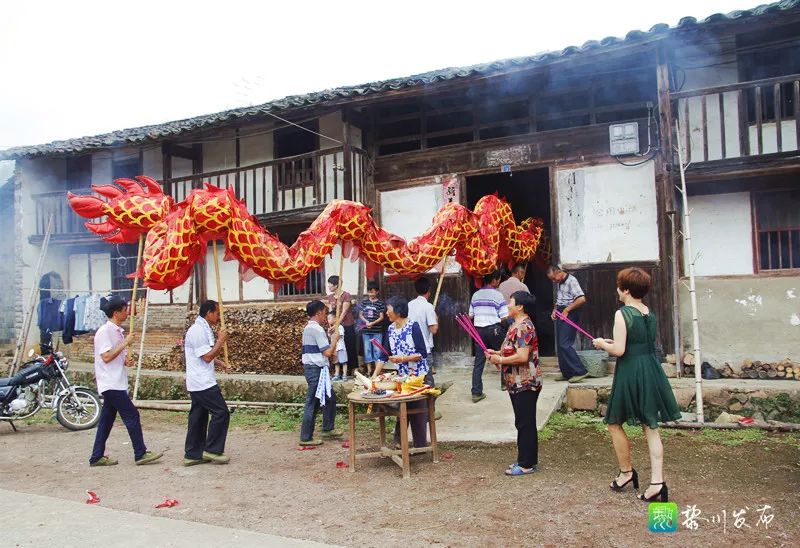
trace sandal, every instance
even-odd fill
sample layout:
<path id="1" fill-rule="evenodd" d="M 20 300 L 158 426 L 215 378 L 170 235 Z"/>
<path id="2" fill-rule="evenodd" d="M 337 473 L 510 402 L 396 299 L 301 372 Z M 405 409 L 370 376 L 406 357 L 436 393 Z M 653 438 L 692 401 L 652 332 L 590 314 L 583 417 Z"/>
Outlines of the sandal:
<path id="1" fill-rule="evenodd" d="M 631 470 L 625 471 L 619 470 L 618 476 L 623 474 L 632 473 L 631 477 L 628 480 L 621 484 L 618 483 L 616 477 L 610 486 L 610 489 L 618 492 L 623 490 L 629 483 L 633 483 L 633 488 L 639 490 L 639 485 L 638 474 L 636 470 L 632 468 Z"/>
<path id="2" fill-rule="evenodd" d="M 512 467 L 505 471 L 505 475 L 512 476 L 518 476 L 531 474 L 535 472 L 536 468 L 535 466 L 527 470 L 524 469 L 515 463 Z"/>

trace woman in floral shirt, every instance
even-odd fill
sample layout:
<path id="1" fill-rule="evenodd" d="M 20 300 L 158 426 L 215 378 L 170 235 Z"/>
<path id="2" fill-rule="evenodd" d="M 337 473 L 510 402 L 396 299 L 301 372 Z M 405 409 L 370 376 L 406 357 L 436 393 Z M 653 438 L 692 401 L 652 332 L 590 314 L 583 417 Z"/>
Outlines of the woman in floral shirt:
<path id="1" fill-rule="evenodd" d="M 538 355 L 538 341 L 535 329 L 531 319 L 535 311 L 535 297 L 525 291 L 517 291 L 511 297 L 508 304 L 509 316 L 515 322 L 509 329 L 500 351 L 487 350 L 487 359 L 502 369 L 502 382 L 510 396 L 515 416 L 515 426 L 518 432 L 518 460 L 505 471 L 506 475 L 517 476 L 534 473 L 538 462 L 538 435 L 536 423 L 536 406 L 542 386 Z"/>

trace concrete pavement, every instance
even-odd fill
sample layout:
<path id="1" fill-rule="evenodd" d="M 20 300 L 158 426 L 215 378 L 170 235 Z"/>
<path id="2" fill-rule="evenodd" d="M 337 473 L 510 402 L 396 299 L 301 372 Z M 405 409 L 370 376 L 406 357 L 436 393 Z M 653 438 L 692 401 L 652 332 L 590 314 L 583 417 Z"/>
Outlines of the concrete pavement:
<path id="1" fill-rule="evenodd" d="M 16 492 L 0 489 L 0 514 L 6 516 L 6 525 L 0 545 L 7 546 L 34 547 L 48 546 L 71 547 L 102 546 L 193 548 L 200 546 L 273 547 L 294 546 L 320 547 L 329 545 L 266 534 L 160 517 L 140 514 L 42 496 Z"/>

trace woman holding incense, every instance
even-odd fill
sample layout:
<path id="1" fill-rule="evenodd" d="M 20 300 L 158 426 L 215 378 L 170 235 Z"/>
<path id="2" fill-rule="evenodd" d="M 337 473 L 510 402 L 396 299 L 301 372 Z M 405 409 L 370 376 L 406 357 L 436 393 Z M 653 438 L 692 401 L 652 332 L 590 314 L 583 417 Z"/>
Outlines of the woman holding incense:
<path id="1" fill-rule="evenodd" d="M 668 501 L 668 489 L 663 476 L 663 447 L 658 427 L 660 422 L 678 420 L 681 414 L 670 385 L 655 353 L 656 320 L 642 300 L 651 287 L 651 276 L 640 268 L 631 267 L 621 270 L 617 277 L 617 293 L 624 306 L 614 314 L 613 340 L 598 338 L 593 341 L 595 348 L 605 351 L 618 358 L 605 418 L 619 465 L 619 473 L 609 487 L 615 491 L 620 491 L 630 483 L 638 490 L 638 475 L 632 465 L 630 442 L 622 426 L 626 422 L 630 425 L 641 424 L 648 443 L 651 467 L 651 484 L 639 498 L 644 501 L 651 502 L 659 498 L 663 502 Z"/>
<path id="2" fill-rule="evenodd" d="M 517 432 L 518 457 L 516 461 L 504 473 L 512 477 L 535 473 L 538 462 L 538 435 L 536 421 L 536 408 L 539 395 L 542 387 L 538 353 L 538 341 L 535 328 L 531 319 L 535 313 L 535 297 L 524 291 L 518 291 L 512 294 L 508 302 L 509 316 L 513 322 L 508 331 L 499 351 L 490 349 L 485 350 L 487 358 L 492 364 L 501 367 L 501 382 L 509 394 L 514 412 Z"/>
<path id="3" fill-rule="evenodd" d="M 388 328 L 389 348 L 391 354 L 387 359 L 397 366 L 398 375 L 403 376 L 411 375 L 424 376 L 424 383 L 430 386 L 434 387 L 434 380 L 429 368 L 427 357 L 427 346 L 420 327 L 417 323 L 408 319 L 408 301 L 404 298 L 397 296 L 392 296 L 386 302 L 386 313 L 391 323 Z M 409 415 L 408 419 L 411 426 L 414 447 L 424 447 L 428 445 L 427 436 L 428 412 Z M 407 404 L 408 410 L 427 409 L 427 401 L 421 400 Z M 395 429 L 394 436 L 395 445 L 400 443 L 399 422 Z M 375 375 L 379 374 L 382 364 L 377 361 Z"/>

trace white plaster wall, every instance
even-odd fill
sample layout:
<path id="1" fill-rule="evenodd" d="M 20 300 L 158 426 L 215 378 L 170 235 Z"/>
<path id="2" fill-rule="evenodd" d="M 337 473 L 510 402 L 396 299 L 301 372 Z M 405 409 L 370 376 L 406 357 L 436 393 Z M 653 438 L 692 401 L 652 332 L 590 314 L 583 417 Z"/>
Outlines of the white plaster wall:
<path id="1" fill-rule="evenodd" d="M 762 154 L 774 153 L 778 152 L 777 143 L 777 124 L 773 122 L 771 123 L 762 124 Z M 782 121 L 781 125 L 782 151 L 787 151 L 798 150 L 795 121 Z M 750 125 L 749 130 L 749 145 L 750 155 L 758 154 L 757 131 L 756 125 Z"/>
<path id="2" fill-rule="evenodd" d="M 70 254 L 68 261 L 68 275 L 64 280 L 67 287 L 75 292 L 86 291 L 104 291 L 112 289 L 111 254 L 102 252 L 100 253 L 90 253 Z"/>
<path id="3" fill-rule="evenodd" d="M 344 263 L 343 284 L 343 289 L 355 297 L 358 292 L 359 261 L 351 262 L 349 258 L 345 257 Z M 325 260 L 325 286 L 327 289 L 327 279 L 331 276 L 336 275 L 340 275 L 339 268 L 341 253 L 341 246 L 337 245 L 333 250 L 332 257 L 328 256 Z"/>
<path id="4" fill-rule="evenodd" d="M 427 185 L 397 190 L 380 192 L 380 210 L 381 226 L 387 230 L 409 241 L 420 235 L 431 227 L 434 216 L 445 203 L 440 182 Z M 447 266 L 447 273 L 457 273 L 461 270 L 460 265 L 451 259 Z M 430 272 L 441 272 L 441 266 L 435 266 Z"/>
<path id="5" fill-rule="evenodd" d="M 752 228 L 750 194 L 746 193 L 739 193 L 693 196 L 689 198 L 690 217 L 693 252 L 698 257 L 695 266 L 695 272 L 697 276 L 753 274 Z M 688 273 L 690 258 L 688 252 L 684 251 L 684 272 Z"/>
<path id="6" fill-rule="evenodd" d="M 343 140 L 343 125 L 341 111 L 335 111 L 323 116 L 319 117 L 319 134 L 328 136 L 335 140 L 328 139 L 321 137 L 319 139 L 319 149 L 323 150 L 340 146 Z"/>
<path id="7" fill-rule="evenodd" d="M 239 301 L 239 275 L 238 268 L 239 264 L 237 260 L 227 261 L 223 261 L 224 253 L 224 245 L 217 244 L 217 250 L 222 291 L 222 298 L 224 302 L 230 302 Z M 207 249 L 206 260 L 206 279 L 207 297 L 213 300 L 217 300 L 217 286 L 213 258 L 213 249 L 210 244 Z"/>
<path id="8" fill-rule="evenodd" d="M 214 135 L 214 139 L 203 143 L 203 171 L 207 172 L 227 169 L 236 167 L 236 156 L 235 133 L 229 131 Z"/>
<path id="9" fill-rule="evenodd" d="M 616 164 L 558 171 L 556 189 L 557 195 L 560 256 L 562 264 L 604 263 L 659 260 L 654 163 L 650 161 L 635 168 Z"/>

